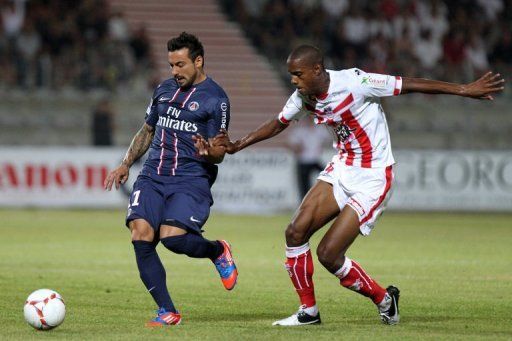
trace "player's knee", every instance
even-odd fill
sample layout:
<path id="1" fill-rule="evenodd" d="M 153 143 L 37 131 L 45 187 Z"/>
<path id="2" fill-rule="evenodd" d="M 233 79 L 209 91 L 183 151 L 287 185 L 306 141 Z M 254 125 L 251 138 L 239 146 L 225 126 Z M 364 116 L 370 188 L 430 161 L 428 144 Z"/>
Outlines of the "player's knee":
<path id="1" fill-rule="evenodd" d="M 337 259 L 338 259 L 340 255 L 328 245 L 320 243 L 317 249 L 317 256 L 319 261 L 325 268 L 330 269 L 334 268 L 336 265 Z"/>
<path id="2" fill-rule="evenodd" d="M 297 224 L 297 223 L 293 222 L 288 225 L 288 226 L 285 232 L 287 246 L 298 246 L 302 245 L 307 242 L 307 236 L 303 229 Z"/>
<path id="3" fill-rule="evenodd" d="M 131 237 L 132 241 L 146 241 L 150 242 L 153 241 L 154 235 L 155 234 L 145 231 L 132 230 Z"/>
<path id="4" fill-rule="evenodd" d="M 165 247 L 169 250 L 177 254 L 185 254 L 187 250 L 186 240 L 187 236 L 185 235 L 181 235 L 179 236 L 174 236 L 163 238 L 160 240 L 162 244 Z"/>
<path id="5" fill-rule="evenodd" d="M 129 225 L 131 232 L 131 237 L 132 241 L 147 241 L 152 242 L 154 238 L 154 232 L 150 225 L 146 223 L 146 224 L 134 221 L 132 221 Z"/>

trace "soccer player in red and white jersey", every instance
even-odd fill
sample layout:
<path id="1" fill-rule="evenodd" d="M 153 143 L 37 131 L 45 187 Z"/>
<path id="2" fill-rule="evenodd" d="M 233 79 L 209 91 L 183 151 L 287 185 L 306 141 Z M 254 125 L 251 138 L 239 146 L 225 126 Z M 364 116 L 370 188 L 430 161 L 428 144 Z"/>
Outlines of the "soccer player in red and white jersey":
<path id="1" fill-rule="evenodd" d="M 393 188 L 393 158 L 386 118 L 378 97 L 393 96 L 414 92 L 433 94 L 448 94 L 487 100 L 493 100 L 492 94 L 503 90 L 504 81 L 499 74 L 488 73 L 470 84 L 457 84 L 425 79 L 400 77 L 369 73 L 356 69 L 333 71 L 324 69 L 322 52 L 313 46 L 304 45 L 295 49 L 288 58 L 287 64 L 292 83 L 297 89 L 291 96 L 277 118 L 271 119 L 241 139 L 234 142 L 229 141 L 227 134 L 217 136 L 211 143 L 225 146 L 228 153 L 235 153 L 255 143 L 272 137 L 283 131 L 291 121 L 307 116 L 317 124 L 326 125 L 332 133 L 337 152 L 324 170 L 320 174 L 317 182 L 305 197 L 286 230 L 286 266 L 301 303 L 298 312 L 287 318 L 274 322 L 274 325 L 294 326 L 321 323 L 320 316 L 315 298 L 313 276 L 313 263 L 308 239 L 328 222 L 333 221 L 317 248 L 318 259 L 325 268 L 339 279 L 341 285 L 371 299 L 378 309 L 382 323 L 395 324 L 399 322 L 398 300 L 400 291 L 394 286 L 384 288 L 374 279 L 354 260 L 346 256 L 347 250 L 358 235 L 368 236 L 374 227 L 377 219 L 385 208 Z M 200 154 L 207 154 L 208 143 L 205 139 L 195 141 Z"/>

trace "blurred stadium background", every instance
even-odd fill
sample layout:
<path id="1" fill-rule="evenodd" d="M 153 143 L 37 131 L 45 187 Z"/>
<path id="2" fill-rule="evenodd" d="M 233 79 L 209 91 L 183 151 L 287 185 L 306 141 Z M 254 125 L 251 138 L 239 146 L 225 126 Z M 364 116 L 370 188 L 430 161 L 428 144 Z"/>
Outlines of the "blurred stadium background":
<path id="1" fill-rule="evenodd" d="M 468 82 L 490 69 L 510 80 L 512 73 L 512 0 L 189 0 L 0 0 L 0 304 L 2 333 L 6 339 L 24 339 L 34 336 L 21 319 L 21 304 L 30 291 L 47 286 L 59 291 L 68 300 L 69 318 L 55 333 L 65 339 L 104 338 L 152 339 L 168 337 L 167 331 L 149 334 L 140 329 L 152 303 L 139 282 L 127 233 L 122 226 L 129 187 L 106 194 L 101 185 L 108 171 L 118 164 L 141 123 L 154 86 L 169 76 L 166 41 L 184 30 L 196 34 L 205 46 L 206 72 L 224 87 L 232 102 L 230 137 L 238 138 L 280 111 L 291 91 L 284 64 L 289 50 L 300 43 L 312 43 L 325 50 L 329 69 L 357 67 L 373 72 Z M 300 331 L 310 339 L 339 339 L 341 330 L 350 339 L 456 339 L 477 338 L 510 339 L 510 300 L 506 298 L 512 287 L 510 239 L 512 231 L 512 90 L 510 86 L 491 103 L 446 96 L 407 95 L 384 100 L 397 166 L 397 184 L 389 209 L 372 238 L 358 240 L 352 252 L 377 278 L 400 285 L 403 292 L 403 327 L 385 329 L 377 324 L 377 316 L 358 296 L 342 293 L 335 280 L 317 264 L 317 283 L 325 327 Z M 295 156 L 287 147 L 291 126 L 281 135 L 224 160 L 214 191 L 214 214 L 207 224 L 207 237 L 225 236 L 233 243 L 241 273 L 239 288 L 231 296 L 211 289 L 218 280 L 205 262 L 193 262 L 161 251 L 165 264 L 172 264 L 172 286 L 189 323 L 176 332 L 179 337 L 229 339 L 269 339 L 291 339 L 299 334 L 267 328 L 271 321 L 296 309 L 295 297 L 282 266 L 282 231 L 299 200 L 295 174 Z M 323 158 L 328 159 L 332 152 L 327 145 Z M 140 165 L 130 171 L 133 182 Z"/>
<path id="2" fill-rule="evenodd" d="M 225 88 L 232 102 L 231 136 L 236 139 L 279 112 L 292 90 L 287 79 L 285 60 L 291 48 L 301 43 L 314 43 L 326 52 L 328 68 L 359 67 L 367 71 L 466 82 L 473 80 L 489 69 L 510 77 L 512 68 L 512 0 L 411 1 L 391 0 L 367 1 L 331 0 L 196 0 L 187 2 L 163 0 L 2 0 L 1 5 L 0 50 L 0 144 L 2 166 L 0 170 L 0 204 L 7 206 L 71 206 L 122 207 L 124 196 L 101 193 L 101 179 L 120 159 L 134 134 L 142 124 L 145 108 L 154 87 L 169 75 L 165 41 L 185 30 L 194 33 L 204 42 L 206 53 L 206 71 Z M 406 209 L 512 210 L 512 167 L 509 149 L 512 144 L 511 87 L 490 103 L 445 96 L 411 95 L 385 100 L 393 146 L 398 160 L 398 188 L 390 207 Z M 298 200 L 294 175 L 294 154 L 283 150 L 291 127 L 281 136 L 260 144 L 226 162 L 215 190 L 219 210 L 242 211 L 292 210 Z"/>

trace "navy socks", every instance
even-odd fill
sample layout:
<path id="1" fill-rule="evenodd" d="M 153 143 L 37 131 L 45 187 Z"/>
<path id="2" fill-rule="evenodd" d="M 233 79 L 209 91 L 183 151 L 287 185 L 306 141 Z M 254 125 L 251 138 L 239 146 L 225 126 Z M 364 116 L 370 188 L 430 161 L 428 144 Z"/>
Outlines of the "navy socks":
<path id="1" fill-rule="evenodd" d="M 156 245 L 151 242 L 137 240 L 139 241 L 131 241 L 134 247 L 138 269 L 140 273 L 140 277 L 148 290 L 157 304 L 159 308 L 163 308 L 167 311 L 177 313 L 166 286 L 166 272 L 155 249 Z"/>
<path id="2" fill-rule="evenodd" d="M 135 252 L 137 264 L 141 279 L 148 290 L 159 307 L 171 312 L 177 312 L 168 291 L 166 284 L 166 273 L 164 268 L 156 251 L 156 247 L 155 243 L 137 240 L 132 242 Z M 220 242 L 216 241 L 210 241 L 196 234 L 188 233 L 183 235 L 168 237 L 160 240 L 163 245 L 168 249 L 178 254 L 185 254 L 190 257 L 199 258 L 209 258 L 213 261 L 223 252 L 224 248 Z"/>
<path id="3" fill-rule="evenodd" d="M 179 254 L 184 254 L 190 257 L 197 258 L 209 258 L 213 261 L 223 252 L 224 248 L 220 242 L 216 241 L 210 241 L 199 235 L 191 233 L 164 238 L 160 240 L 163 245 L 172 252 Z"/>

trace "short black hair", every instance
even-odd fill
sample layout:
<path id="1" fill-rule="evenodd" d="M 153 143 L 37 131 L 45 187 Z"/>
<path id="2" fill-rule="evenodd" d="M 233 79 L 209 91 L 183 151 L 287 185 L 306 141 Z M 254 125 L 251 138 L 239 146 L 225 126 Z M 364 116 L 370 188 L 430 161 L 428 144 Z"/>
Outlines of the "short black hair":
<path id="1" fill-rule="evenodd" d="M 311 65 L 320 64 L 323 68 L 324 64 L 324 57 L 322 51 L 318 48 L 314 46 L 310 45 L 300 45 L 292 51 L 289 57 L 290 60 L 301 59 Z"/>
<path id="2" fill-rule="evenodd" d="M 189 57 L 193 62 L 200 55 L 204 60 L 204 49 L 202 44 L 195 35 L 186 32 L 182 32 L 178 37 L 175 37 L 169 40 L 167 44 L 168 51 L 171 52 L 184 48 L 188 48 L 189 52 Z"/>

